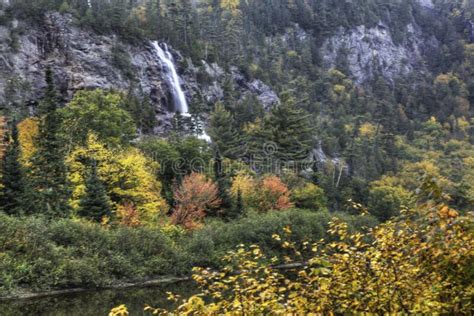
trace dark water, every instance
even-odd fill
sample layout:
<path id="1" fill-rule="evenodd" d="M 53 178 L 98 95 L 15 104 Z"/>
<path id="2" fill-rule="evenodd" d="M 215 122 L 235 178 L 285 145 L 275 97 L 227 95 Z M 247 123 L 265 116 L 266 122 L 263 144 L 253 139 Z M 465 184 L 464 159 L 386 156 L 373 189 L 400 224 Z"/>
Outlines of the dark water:
<path id="1" fill-rule="evenodd" d="M 191 282 L 182 282 L 178 283 L 155 287 L 92 291 L 35 299 L 0 302 L 0 316 L 21 316 L 25 315 L 44 316 L 107 316 L 111 309 L 122 304 L 126 304 L 131 316 L 140 315 L 148 315 L 143 310 L 146 304 L 154 307 L 167 308 L 172 308 L 175 306 L 168 301 L 166 292 L 172 292 L 183 297 L 187 297 L 197 292 L 195 285 Z"/>

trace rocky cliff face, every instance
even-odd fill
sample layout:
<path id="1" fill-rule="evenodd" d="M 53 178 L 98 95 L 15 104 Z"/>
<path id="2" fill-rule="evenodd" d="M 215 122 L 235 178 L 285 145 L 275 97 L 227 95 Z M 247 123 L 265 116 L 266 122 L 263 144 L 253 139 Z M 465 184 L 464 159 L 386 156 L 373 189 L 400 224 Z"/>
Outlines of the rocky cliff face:
<path id="1" fill-rule="evenodd" d="M 166 130 L 173 112 L 173 100 L 161 65 L 150 43 L 143 42 L 137 45 L 126 44 L 114 36 L 101 36 L 75 25 L 71 16 L 57 13 L 49 13 L 44 16 L 44 21 L 35 25 L 28 24 L 22 21 L 11 21 L 6 25 L 0 26 L 0 105 L 7 100 L 22 98 L 21 103 L 39 99 L 45 86 L 44 71 L 47 66 L 52 67 L 56 77 L 56 81 L 63 95 L 70 99 L 76 90 L 98 88 L 125 91 L 132 90 L 150 98 L 155 106 L 161 125 L 156 132 Z M 438 49 L 439 45 L 436 39 L 425 34 L 413 16 L 411 21 L 402 32 L 402 40 L 396 40 L 393 32 L 387 24 L 381 22 L 372 28 L 363 25 L 348 29 L 341 28 L 332 36 L 326 39 L 320 49 L 320 55 L 326 68 L 334 67 L 341 59 L 341 55 L 356 83 L 361 84 L 380 73 L 388 80 L 414 72 L 426 72 L 424 58 L 430 51 Z M 194 64 L 179 53 L 171 49 L 176 61 L 184 90 L 191 107 L 196 99 L 212 104 L 224 98 L 224 87 L 230 84 L 242 99 L 249 94 L 256 96 L 267 110 L 279 102 L 278 96 L 270 87 L 260 80 L 256 79 L 249 80 L 234 67 L 225 72 L 218 64 L 210 64 L 204 61 Z M 312 37 L 296 25 L 294 31 L 298 41 L 309 41 Z M 419 0 L 420 8 L 433 11 L 433 0 Z M 285 43 L 289 41 L 284 34 L 281 42 Z"/>
<path id="2" fill-rule="evenodd" d="M 425 59 L 429 53 L 439 48 L 439 43 L 434 36 L 426 35 L 412 15 L 411 23 L 407 24 L 401 32 L 402 39 L 397 41 L 393 32 L 387 24 L 380 22 L 374 27 L 369 28 L 363 25 L 350 29 L 340 28 L 336 34 L 326 40 L 322 46 L 321 53 L 326 68 L 334 67 L 341 58 L 347 61 L 348 70 L 359 84 L 373 78 L 376 73 L 391 81 L 395 78 L 406 75 L 414 71 L 419 72 L 426 72 Z M 426 14 L 430 14 L 433 9 L 433 0 L 418 0 L 420 7 Z"/>
<path id="3" fill-rule="evenodd" d="M 417 1 L 420 5 L 421 6 L 425 8 L 433 9 L 434 7 L 433 0 L 419 0 Z"/>
<path id="4" fill-rule="evenodd" d="M 47 66 L 51 67 L 54 71 L 59 89 L 69 97 L 77 90 L 98 88 L 124 90 L 128 89 L 130 81 L 116 64 L 113 54 L 118 42 L 116 38 L 100 36 L 74 26 L 70 16 L 52 13 L 45 16 L 44 21 L 41 28 L 33 29 L 34 25 L 29 25 L 14 21 L 10 27 L 0 27 L 0 40 L 2 53 L 0 63 L 0 71 L 2 75 L 0 81 L 0 98 L 4 98 L 4 91 L 10 80 L 21 80 L 30 83 L 30 94 L 33 99 L 39 97 L 45 85 L 44 78 L 44 71 Z M 140 87 L 155 100 L 159 100 L 166 95 L 166 89 L 163 85 L 155 57 L 146 45 L 138 46 L 131 46 L 127 45 L 122 47 L 124 57 L 133 69 L 136 81 L 140 83 Z"/>
<path id="5" fill-rule="evenodd" d="M 435 38 L 425 38 L 417 25 L 411 24 L 407 25 L 405 35 L 406 37 L 403 43 L 395 44 L 394 40 L 389 28 L 384 23 L 379 23 L 376 27 L 370 28 L 363 26 L 359 26 L 354 29 L 346 30 L 341 28 L 338 33 L 326 40 L 322 48 L 322 55 L 326 68 L 334 67 L 338 58 L 342 58 L 347 59 L 347 64 L 350 72 L 359 84 L 373 77 L 376 72 L 380 73 L 387 79 L 391 80 L 399 76 L 407 75 L 413 71 L 426 71 L 423 61 L 426 52 L 437 48 L 438 44 Z M 341 57 L 340 54 L 346 55 Z"/>
<path id="6" fill-rule="evenodd" d="M 157 127 L 157 132 L 163 131 L 168 124 L 173 111 L 173 104 L 170 90 L 164 77 L 164 72 L 151 45 L 145 42 L 138 45 L 125 44 L 115 37 L 102 36 L 74 25 L 71 16 L 57 13 L 49 13 L 44 18 L 44 23 L 31 25 L 18 21 L 12 21 L 8 26 L 0 26 L 0 104 L 20 93 L 25 102 L 36 100 L 40 98 L 45 87 L 44 72 L 48 66 L 53 69 L 58 87 L 64 96 L 71 98 L 75 91 L 83 89 L 111 89 L 125 92 L 131 89 L 138 91 L 142 94 L 149 97 L 155 106 L 157 114 L 164 128 Z M 226 73 L 216 64 L 210 65 L 203 61 L 200 65 L 193 66 L 190 61 L 186 62 L 179 52 L 172 51 L 178 65 L 188 65 L 178 69 L 187 98 L 191 100 L 198 94 L 210 103 L 223 99 L 223 81 L 230 78 L 234 87 L 243 96 L 248 93 L 256 95 L 267 108 L 278 102 L 278 97 L 269 87 L 259 80 L 248 81 L 233 67 L 230 73 Z M 206 73 L 210 80 L 199 82 L 197 73 Z"/>

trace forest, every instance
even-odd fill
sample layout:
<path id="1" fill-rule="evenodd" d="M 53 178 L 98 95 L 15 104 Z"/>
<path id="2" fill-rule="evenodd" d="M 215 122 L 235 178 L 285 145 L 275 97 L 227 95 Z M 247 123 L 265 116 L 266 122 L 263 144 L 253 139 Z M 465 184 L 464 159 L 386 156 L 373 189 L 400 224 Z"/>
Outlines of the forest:
<path id="1" fill-rule="evenodd" d="M 186 94 L 190 113 L 157 114 L 157 102 L 139 90 L 83 89 L 69 95 L 60 88 L 61 83 L 52 66 L 40 70 L 44 81 L 40 98 L 27 100 L 25 83 L 12 78 L 2 89 L 6 98 L 0 102 L 0 297 L 77 288 L 95 289 L 167 276 L 191 276 L 201 292 L 188 298 L 169 293 L 169 299 L 177 304 L 173 311 L 160 306 L 142 306 L 147 314 L 256 314 L 408 313 L 471 314 L 474 300 L 474 2 L 467 0 L 433 0 L 429 9 L 416 0 L 88 0 L 13 0 L 0 2 L 0 28 L 12 28 L 8 50 L 16 51 L 29 30 L 11 26 L 20 21 L 41 27 L 50 11 L 69 17 L 80 31 L 116 39 L 110 60 L 131 88 L 141 84 L 125 47 L 151 41 L 165 42 L 182 56 L 176 63 L 180 76 L 197 67 L 197 85 L 211 84 L 210 75 L 197 66 L 202 60 L 223 69 L 222 98 L 214 103 L 202 93 Z M 411 71 L 393 75 L 381 59 L 383 54 L 371 56 L 371 65 L 355 74 L 353 52 L 341 46 L 329 66 L 328 40 L 360 26 L 389 33 L 393 47 L 409 47 L 414 39 L 408 30 L 415 25 L 418 42 L 426 42 L 418 68 L 413 61 L 402 60 L 399 68 Z M 244 93 L 232 82 L 234 73 L 240 73 L 243 81 L 262 80 L 278 97 L 278 103 L 267 107 L 257 96 Z M 109 315 L 129 315 L 126 305 L 114 307 Z M 169 127 L 158 134 L 155 128 L 168 118 Z"/>

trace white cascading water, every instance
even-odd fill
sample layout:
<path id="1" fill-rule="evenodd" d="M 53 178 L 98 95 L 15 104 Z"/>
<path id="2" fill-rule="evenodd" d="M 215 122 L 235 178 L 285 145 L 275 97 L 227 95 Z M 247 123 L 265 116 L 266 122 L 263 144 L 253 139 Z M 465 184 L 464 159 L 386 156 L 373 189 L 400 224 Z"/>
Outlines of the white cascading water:
<path id="1" fill-rule="evenodd" d="M 164 50 L 157 41 L 153 41 L 152 44 L 155 50 L 160 63 L 166 72 L 167 80 L 171 88 L 171 92 L 173 97 L 173 101 L 175 106 L 175 111 L 179 111 L 183 116 L 190 116 L 189 111 L 188 104 L 184 93 L 181 86 L 180 79 L 177 73 L 172 54 L 170 53 L 167 45 L 163 42 Z M 211 139 L 204 130 L 198 137 L 210 143 Z"/>
<path id="2" fill-rule="evenodd" d="M 157 41 L 153 41 L 152 44 L 156 52 L 158 58 L 164 69 L 166 73 L 168 83 L 170 84 L 171 92 L 173 97 L 173 101 L 175 106 L 175 111 L 179 111 L 181 114 L 186 115 L 189 113 L 188 105 L 186 99 L 186 98 L 181 86 L 180 79 L 177 73 L 173 58 L 166 45 L 167 44 L 163 44 L 164 50 Z"/>

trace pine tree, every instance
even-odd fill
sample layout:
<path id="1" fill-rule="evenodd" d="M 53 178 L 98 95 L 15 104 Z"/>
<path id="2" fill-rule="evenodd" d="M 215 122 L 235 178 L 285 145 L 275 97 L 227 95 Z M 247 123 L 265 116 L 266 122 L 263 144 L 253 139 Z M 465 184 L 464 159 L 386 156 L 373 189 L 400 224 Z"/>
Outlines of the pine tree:
<path id="1" fill-rule="evenodd" d="M 203 39 L 204 43 L 204 60 L 214 62 L 212 61 L 219 62 L 219 54 L 220 50 L 217 48 L 222 41 L 223 36 L 222 27 L 222 22 L 220 18 L 220 7 L 218 4 L 214 4 L 206 3 L 206 1 L 199 1 L 198 6 L 198 10 L 201 12 L 200 17 L 200 29 L 205 35 Z"/>
<path id="2" fill-rule="evenodd" d="M 237 196 L 232 209 L 232 213 L 230 215 L 231 218 L 236 219 L 234 218 L 238 218 L 241 216 L 245 213 L 245 209 L 242 196 L 242 192 L 239 187 L 237 192 Z"/>
<path id="3" fill-rule="evenodd" d="M 204 126 L 203 122 L 205 121 L 203 114 L 205 111 L 204 109 L 205 105 L 202 97 L 200 98 L 194 98 L 197 99 L 192 105 L 190 109 L 191 116 L 190 119 L 190 124 L 189 128 L 191 134 L 198 137 L 204 134 Z"/>
<path id="4" fill-rule="evenodd" d="M 258 118 L 262 118 L 264 115 L 264 109 L 262 105 L 259 101 L 258 98 L 252 95 L 246 95 L 243 99 L 241 104 L 238 105 L 235 109 L 235 119 L 237 126 L 241 129 L 247 124 L 253 122 Z"/>
<path id="5" fill-rule="evenodd" d="M 182 37 L 180 37 L 184 40 L 184 44 L 187 49 L 190 45 L 191 38 L 193 30 L 193 7 L 192 9 L 191 1 L 187 0 L 181 0 L 179 4 L 179 19 L 176 21 L 178 30 L 180 31 Z"/>
<path id="6" fill-rule="evenodd" d="M 221 155 L 226 158 L 232 159 L 236 159 L 240 157 L 242 152 L 242 145 L 239 133 L 236 129 L 234 120 L 232 114 L 226 110 L 222 104 L 217 104 L 215 109 L 210 118 L 210 127 L 208 133 L 220 154 Z"/>
<path id="7" fill-rule="evenodd" d="M 223 29 L 224 37 L 226 40 L 226 45 L 223 45 L 222 53 L 224 54 L 225 62 L 233 64 L 240 64 L 241 59 L 243 59 L 241 46 L 242 46 L 243 19 L 242 14 L 239 9 L 233 8 L 223 14 L 223 20 L 225 20 Z"/>
<path id="8" fill-rule="evenodd" d="M 274 155 L 276 150 L 277 149 L 272 140 L 272 134 L 271 127 L 268 116 L 262 119 L 258 118 L 252 123 L 247 125 L 245 131 L 245 142 L 249 148 L 246 153 L 246 157 L 250 163 L 252 169 L 257 172 L 262 174 L 265 173 L 271 173 L 273 170 L 273 163 L 275 159 Z"/>
<path id="9" fill-rule="evenodd" d="M 85 194 L 80 201 L 79 206 L 78 215 L 95 221 L 100 222 L 105 216 L 110 217 L 111 213 L 111 204 L 106 192 L 105 188 L 103 184 L 99 178 L 97 174 L 97 168 L 95 163 L 92 163 L 91 169 L 88 177 L 86 181 L 86 190 Z"/>
<path id="10" fill-rule="evenodd" d="M 141 99 L 133 92 L 133 87 L 132 84 L 123 103 L 121 102 L 122 106 L 125 110 L 129 112 L 133 119 L 138 130 L 143 134 L 153 134 L 153 129 L 158 123 L 156 116 L 155 110 L 153 106 L 149 97 L 145 96 Z"/>
<path id="11" fill-rule="evenodd" d="M 115 0 L 110 6 L 109 16 L 108 16 L 111 29 L 118 31 L 118 33 L 123 35 L 124 31 L 124 25 L 126 20 L 127 22 L 127 4 L 125 0 Z"/>
<path id="12" fill-rule="evenodd" d="M 218 196 L 221 201 L 220 205 L 224 212 L 224 214 L 213 214 L 216 215 L 222 215 L 225 217 L 230 217 L 229 211 L 230 213 L 232 210 L 232 201 L 228 192 L 230 185 L 227 177 L 223 168 L 222 158 L 217 148 L 214 152 L 214 179 L 217 185 L 218 191 Z"/>
<path id="13" fill-rule="evenodd" d="M 2 160 L 2 171 L 0 198 L 0 205 L 4 212 L 10 215 L 20 215 L 24 213 L 25 209 L 24 201 L 25 183 L 23 167 L 19 161 L 21 153 L 18 137 L 18 131 L 15 123 L 13 125 L 10 142 L 4 155 Z"/>
<path id="14" fill-rule="evenodd" d="M 191 116 L 190 127 L 190 131 L 192 134 L 193 135 L 198 137 L 202 135 L 203 135 L 204 130 L 203 123 L 202 124 L 203 120 L 202 115 L 196 113 L 192 113 Z"/>
<path id="15" fill-rule="evenodd" d="M 287 93 L 281 95 L 282 104 L 274 108 L 271 113 L 270 122 L 273 141 L 277 147 L 276 153 L 276 157 L 279 161 L 279 165 L 297 165 L 307 158 L 310 151 L 313 145 L 312 128 L 308 113 L 301 109 L 297 108 L 294 99 L 290 97 Z"/>
<path id="16" fill-rule="evenodd" d="M 172 132 L 177 135 L 176 136 L 181 138 L 184 136 L 185 132 L 185 124 L 183 116 L 178 110 L 173 117 L 172 122 Z"/>
<path id="17" fill-rule="evenodd" d="M 68 203 L 70 196 L 70 189 L 68 185 L 67 174 L 67 169 L 64 160 L 64 145 L 59 136 L 60 124 L 60 118 L 57 111 L 57 106 L 58 100 L 53 81 L 53 75 L 51 69 L 48 68 L 46 72 L 46 79 L 47 87 L 45 96 L 40 105 L 40 114 L 42 114 L 39 129 L 39 134 L 35 141 L 36 150 L 31 160 L 32 165 L 29 174 L 32 188 L 29 200 L 31 204 L 30 208 L 37 212 L 46 214 L 49 217 L 66 217 L 70 215 L 70 207 Z"/>

